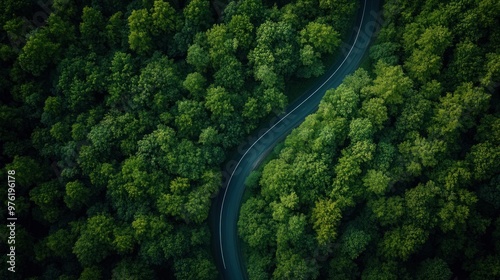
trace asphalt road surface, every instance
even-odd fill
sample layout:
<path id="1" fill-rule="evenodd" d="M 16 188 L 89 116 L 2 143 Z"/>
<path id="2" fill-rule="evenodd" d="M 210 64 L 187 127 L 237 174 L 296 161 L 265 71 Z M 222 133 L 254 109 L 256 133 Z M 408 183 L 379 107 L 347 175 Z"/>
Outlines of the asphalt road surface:
<path id="1" fill-rule="evenodd" d="M 359 66 L 377 29 L 381 27 L 382 21 L 380 15 L 380 1 L 361 0 L 356 22 L 349 39 L 342 47 L 342 53 L 321 78 L 317 79 L 313 86 L 308 90 L 296 101 L 288 106 L 284 113 L 267 126 L 257 132 L 238 148 L 233 159 L 229 160 L 225 167 L 225 185 L 214 200 L 211 211 L 210 224 L 212 231 L 213 248 L 218 269 L 222 278 L 226 280 L 248 279 L 240 248 L 240 240 L 237 233 L 237 223 L 245 188 L 244 184 L 245 180 L 252 170 L 256 168 L 274 146 L 302 122 L 307 116 L 316 111 L 321 100 L 327 90 L 339 86 L 345 77 L 355 71 Z"/>

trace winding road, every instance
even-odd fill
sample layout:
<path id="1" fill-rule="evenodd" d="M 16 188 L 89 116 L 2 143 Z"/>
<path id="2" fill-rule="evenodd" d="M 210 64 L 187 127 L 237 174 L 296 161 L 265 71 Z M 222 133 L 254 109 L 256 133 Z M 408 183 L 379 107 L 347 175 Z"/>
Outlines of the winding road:
<path id="1" fill-rule="evenodd" d="M 273 147 L 296 127 L 310 114 L 316 110 L 327 89 L 338 87 L 345 77 L 355 71 L 359 66 L 369 46 L 371 39 L 381 24 L 379 16 L 380 0 L 361 0 L 360 9 L 357 15 L 356 25 L 347 43 L 342 47 L 343 54 L 310 89 L 303 94 L 301 98 L 289 105 L 286 111 L 266 128 L 262 129 L 248 141 L 239 146 L 236 158 L 228 162 L 225 172 L 227 181 L 224 188 L 220 191 L 212 206 L 210 221 L 212 232 L 212 242 L 218 268 L 222 279 L 231 280 L 247 279 L 247 273 L 242 258 L 237 230 L 237 222 L 245 188 L 244 183 L 246 178 L 253 169 L 257 167 Z"/>

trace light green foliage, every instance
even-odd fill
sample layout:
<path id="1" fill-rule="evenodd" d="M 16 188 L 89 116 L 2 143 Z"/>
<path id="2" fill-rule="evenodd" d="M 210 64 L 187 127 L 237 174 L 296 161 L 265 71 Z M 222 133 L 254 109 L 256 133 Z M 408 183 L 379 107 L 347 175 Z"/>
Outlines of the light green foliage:
<path id="1" fill-rule="evenodd" d="M 310 45 L 305 45 L 300 51 L 300 58 L 301 62 L 305 67 L 297 73 L 301 77 L 308 78 L 312 76 L 319 76 L 324 73 L 324 66 L 320 59 L 320 54 L 314 51 L 313 47 Z"/>
<path id="2" fill-rule="evenodd" d="M 278 265 L 275 270 L 273 274 L 273 279 L 299 279 L 303 280 L 308 279 L 315 276 L 311 275 L 311 271 L 314 271 L 310 264 L 303 258 L 299 255 L 291 252 L 283 252 L 281 258 L 278 255 Z"/>
<path id="3" fill-rule="evenodd" d="M 316 22 L 310 22 L 305 28 L 300 31 L 300 43 L 305 46 L 306 45 L 312 45 L 317 52 L 321 53 L 332 53 L 333 51 L 340 43 L 339 32 L 335 31 L 333 27 L 328 25 Z"/>
<path id="4" fill-rule="evenodd" d="M 129 44 L 131 49 L 136 51 L 142 54 L 149 52 L 152 48 L 152 40 L 149 28 L 151 27 L 153 23 L 151 17 L 146 9 L 142 9 L 138 10 L 133 10 L 131 14 L 128 19 L 128 23 L 130 27 L 130 31 L 128 39 Z"/>
<path id="5" fill-rule="evenodd" d="M 113 46 L 121 45 L 126 37 L 123 33 L 124 33 L 122 29 L 126 24 L 125 20 L 123 18 L 123 13 L 120 11 L 112 15 L 109 19 L 107 24 L 105 28 L 105 34 L 110 45 Z"/>
<path id="6" fill-rule="evenodd" d="M 140 261 L 131 259 L 125 259 L 120 261 L 117 266 L 113 269 L 112 274 L 112 280 L 124 279 L 137 280 L 144 280 L 153 278 L 154 273 L 151 268 L 150 268 L 144 263 Z"/>
<path id="7" fill-rule="evenodd" d="M 278 197 L 282 193 L 288 193 L 292 191 L 292 187 L 294 184 L 294 182 L 291 171 L 291 166 L 281 159 L 276 159 L 272 161 L 271 160 L 270 164 L 266 165 L 262 173 L 260 184 L 264 186 L 262 190 L 263 197 Z"/>
<path id="8" fill-rule="evenodd" d="M 500 55 L 491 53 L 490 53 L 486 55 L 487 64 L 485 65 L 486 73 L 481 79 L 481 83 L 486 86 L 490 86 L 491 84 L 496 82 L 497 83 L 500 79 Z"/>
<path id="9" fill-rule="evenodd" d="M 355 259 L 364 251 L 371 240 L 371 236 L 362 230 L 354 228 L 348 228 L 340 238 L 341 248 L 341 252 L 346 255 L 350 259 Z"/>
<path id="10" fill-rule="evenodd" d="M 418 48 L 414 50 L 405 64 L 405 66 L 408 70 L 411 76 L 422 82 L 426 82 L 434 75 L 438 74 L 442 66 L 442 60 L 441 58 L 446 48 L 451 44 L 452 36 L 451 32 L 446 27 L 440 26 L 435 26 L 428 28 L 424 31 L 416 42 Z"/>
<path id="11" fill-rule="evenodd" d="M 409 60 L 405 63 L 405 67 L 407 68 L 410 75 L 415 78 L 422 83 L 427 81 L 434 75 L 439 74 L 440 70 L 442 66 L 441 57 L 435 54 L 426 52 L 425 50 L 415 50 Z"/>
<path id="12" fill-rule="evenodd" d="M 342 117 L 347 118 L 351 117 L 353 113 L 354 113 L 358 106 L 359 100 L 359 94 L 357 93 L 351 88 L 344 85 L 340 85 L 337 89 L 327 91 L 325 98 L 328 102 L 330 102 L 335 109 L 338 116 Z"/>
<path id="13" fill-rule="evenodd" d="M 453 195 L 457 197 L 448 197 L 446 201 L 441 209 L 438 214 L 441 222 L 440 225 L 441 228 L 444 232 L 449 231 L 464 225 L 470 216 L 471 208 L 477 201 L 475 194 L 463 189 L 461 189 L 455 193 L 451 192 L 452 196 Z"/>
<path id="14" fill-rule="evenodd" d="M 125 107 L 127 103 L 126 97 L 130 94 L 134 73 L 133 60 L 131 54 L 126 54 L 122 52 L 116 52 L 113 57 L 111 63 L 111 74 L 109 78 L 110 82 L 108 86 L 109 95 L 107 97 L 106 104 L 109 106 L 121 106 Z"/>
<path id="15" fill-rule="evenodd" d="M 199 143 L 206 145 L 211 145 L 218 144 L 220 141 L 220 135 L 216 129 L 212 127 L 208 127 L 204 129 L 203 129 L 199 136 Z"/>
<path id="16" fill-rule="evenodd" d="M 439 187 L 435 185 L 433 181 L 429 181 L 426 185 L 419 184 L 418 186 L 412 189 L 407 190 L 404 197 L 406 205 L 408 215 L 412 221 L 419 225 L 423 227 L 430 225 L 435 225 L 437 221 L 435 216 L 431 215 L 430 209 L 435 208 L 437 203 L 435 198 L 439 193 Z"/>
<path id="17" fill-rule="evenodd" d="M 159 35 L 171 32 L 176 29 L 177 22 L 177 18 L 176 11 L 171 7 L 170 3 L 162 0 L 155 0 L 154 5 L 150 13 L 152 20 L 151 33 L 155 35 Z"/>
<path id="18" fill-rule="evenodd" d="M 114 229 L 114 236 L 113 245 L 117 252 L 122 255 L 130 254 L 133 250 L 136 244 L 136 241 L 134 235 L 134 231 L 132 227 L 128 226 L 121 226 L 123 227 L 118 227 Z"/>
<path id="19" fill-rule="evenodd" d="M 381 253 L 385 256 L 390 259 L 398 258 L 404 260 L 408 259 L 410 255 L 414 253 L 418 250 L 421 245 L 423 245 L 427 238 L 427 233 L 422 229 L 412 225 L 404 225 L 404 226 L 396 228 L 385 233 L 382 241 L 381 242 Z"/>
<path id="20" fill-rule="evenodd" d="M 498 171 L 499 165 L 500 150 L 498 145 L 494 145 L 489 142 L 485 142 L 476 145 L 472 147 L 471 152 L 468 157 L 468 158 L 472 165 L 474 177 L 478 179 L 484 179 L 489 177 Z"/>
<path id="21" fill-rule="evenodd" d="M 250 48 L 254 43 L 253 38 L 254 40 L 254 27 L 250 20 L 249 16 L 243 15 L 234 15 L 231 19 L 228 25 L 229 30 L 237 41 L 237 46 L 245 50 Z"/>
<path id="22" fill-rule="evenodd" d="M 231 103 L 230 97 L 228 93 L 224 88 L 219 86 L 220 87 L 212 87 L 207 90 L 207 93 L 205 105 L 208 110 L 212 113 L 212 117 L 216 119 L 220 119 L 222 121 L 227 120 L 231 116 L 234 111 L 234 107 Z"/>
<path id="23" fill-rule="evenodd" d="M 429 132 L 437 137 L 444 137 L 449 138 L 456 137 L 457 133 L 467 130 L 474 125 L 474 118 L 485 111 L 488 106 L 490 95 L 484 92 L 484 90 L 479 88 L 473 88 L 471 83 L 460 85 L 453 94 L 448 93 L 447 95 L 441 98 L 440 103 L 433 118 L 434 124 L 429 127 Z"/>
<path id="24" fill-rule="evenodd" d="M 189 47 L 187 54 L 187 58 L 186 61 L 197 69 L 198 72 L 204 72 L 210 61 L 210 57 L 208 55 L 207 51 L 197 44 L 194 44 Z"/>
<path id="25" fill-rule="evenodd" d="M 404 142 L 399 145 L 399 150 L 401 154 L 405 157 L 408 171 L 414 174 L 418 175 L 420 172 L 422 167 L 432 167 L 438 164 L 439 155 L 446 151 L 446 146 L 444 142 L 440 140 L 432 140 L 423 138 L 416 133 L 409 133 L 408 136 L 410 139 Z"/>
<path id="26" fill-rule="evenodd" d="M 77 181 L 73 181 L 75 182 L 70 182 L 66 184 L 66 194 L 64 198 L 64 200 L 66 204 L 69 208 L 78 208 L 80 207 L 87 202 L 90 196 L 91 192 L 92 191 L 81 182 Z"/>
<path id="27" fill-rule="evenodd" d="M 141 71 L 136 85 L 134 85 L 133 90 L 135 94 L 133 97 L 133 101 L 139 106 L 147 108 L 151 108 L 155 110 L 162 111 L 169 105 L 173 104 L 179 97 L 179 89 L 181 82 L 177 70 L 173 64 L 173 61 L 166 56 L 155 53 L 155 54 L 148 63 Z"/>
<path id="28" fill-rule="evenodd" d="M 410 78 L 406 77 L 401 66 L 389 66 L 381 62 L 376 64 L 375 71 L 377 77 L 373 80 L 373 85 L 368 87 L 363 90 L 363 93 L 376 97 L 382 98 L 387 105 L 395 105 L 403 103 L 403 98 L 412 88 L 413 84 Z"/>
<path id="29" fill-rule="evenodd" d="M 273 111 L 273 110 L 278 111 L 282 111 L 285 107 L 287 103 L 287 98 L 282 92 L 275 88 L 271 88 L 264 90 L 264 93 L 262 97 L 263 101 L 263 108 L 260 110 L 264 109 L 264 113 L 267 114 Z"/>
<path id="30" fill-rule="evenodd" d="M 268 65 L 261 65 L 256 69 L 255 74 L 255 78 L 257 81 L 261 81 L 264 86 L 269 87 L 273 87 L 277 81 L 277 75 L 274 71 L 273 68 Z"/>

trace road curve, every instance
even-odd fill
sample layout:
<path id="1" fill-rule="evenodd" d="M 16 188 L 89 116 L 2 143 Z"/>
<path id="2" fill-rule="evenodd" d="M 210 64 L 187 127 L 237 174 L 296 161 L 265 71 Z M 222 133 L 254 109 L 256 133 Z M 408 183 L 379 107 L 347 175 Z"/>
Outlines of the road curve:
<path id="1" fill-rule="evenodd" d="M 288 107 L 284 113 L 266 128 L 261 130 L 249 141 L 238 148 L 238 152 L 234 159 L 229 161 L 236 164 L 228 164 L 225 173 L 228 177 L 225 186 L 219 193 L 213 204 L 209 222 L 212 230 L 212 242 L 218 268 L 222 279 L 231 280 L 247 279 L 247 274 L 242 259 L 237 231 L 237 221 L 245 188 L 244 183 L 247 176 L 262 160 L 275 145 L 296 127 L 310 114 L 316 110 L 327 89 L 338 87 L 345 77 L 353 72 L 358 68 L 374 34 L 381 24 L 379 15 L 380 5 L 380 0 L 361 0 L 360 10 L 357 14 L 357 21 L 348 43 L 343 48 L 343 54 L 313 86 L 296 101 Z"/>

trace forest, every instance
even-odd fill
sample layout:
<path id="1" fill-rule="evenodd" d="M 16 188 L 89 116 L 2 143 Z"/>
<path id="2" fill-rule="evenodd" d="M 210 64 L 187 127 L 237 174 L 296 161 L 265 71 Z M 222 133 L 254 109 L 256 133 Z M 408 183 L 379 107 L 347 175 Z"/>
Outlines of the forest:
<path id="1" fill-rule="evenodd" d="M 500 95 L 500 2 L 491 0 L 427 1 L 384 1 L 383 26 L 370 50 L 368 63 L 344 80 L 342 85 L 327 92 L 316 113 L 312 114 L 281 143 L 275 147 L 272 157 L 265 165 L 253 171 L 246 181 L 248 195 L 240 211 L 238 230 L 243 241 L 248 279 L 500 279 Z"/>
<path id="2" fill-rule="evenodd" d="M 284 109 L 290 100 L 285 88 L 289 80 L 301 81 L 320 76 L 328 65 L 325 59 L 334 55 L 349 30 L 358 2 L 353 0 L 287 0 L 187 1 L 145 0 L 77 0 L 2 0 L 0 4 L 0 139 L 2 148 L 0 156 L 2 175 L 15 170 L 16 256 L 16 273 L 1 268 L 0 279 L 89 279 L 216 279 L 218 274 L 210 247 L 210 234 L 207 219 L 212 199 L 221 189 L 221 166 L 232 149 L 264 120 Z M 1 187 L 0 194 L 2 198 L 1 219 L 7 221 L 7 188 Z M 8 227 L 0 228 L 2 252 L 7 252 Z M 9 257 L 2 253 L 0 260 L 5 264 Z"/>

